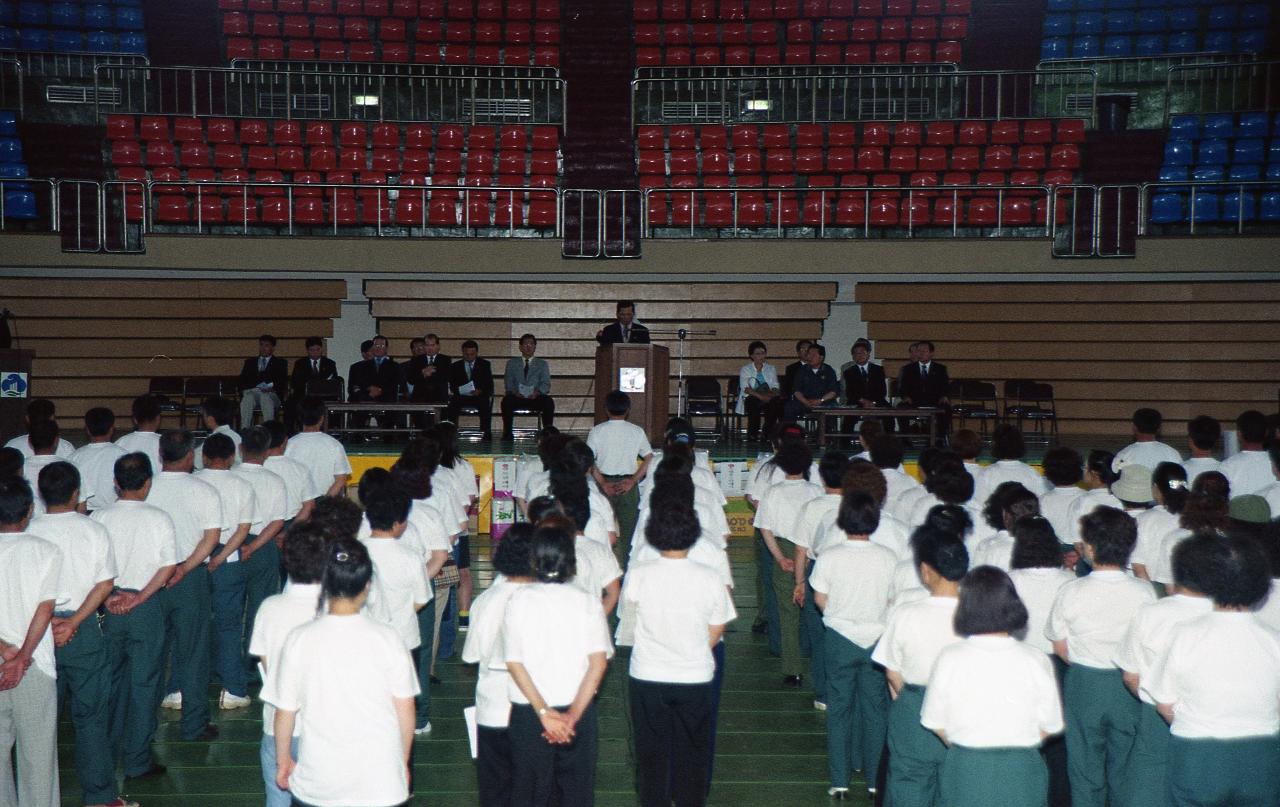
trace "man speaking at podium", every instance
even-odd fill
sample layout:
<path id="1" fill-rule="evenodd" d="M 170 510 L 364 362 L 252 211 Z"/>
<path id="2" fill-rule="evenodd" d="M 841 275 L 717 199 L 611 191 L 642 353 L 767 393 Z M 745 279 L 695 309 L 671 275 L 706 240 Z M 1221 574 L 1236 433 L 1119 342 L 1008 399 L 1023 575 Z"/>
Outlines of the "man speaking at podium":
<path id="1" fill-rule="evenodd" d="M 601 345 L 607 345 L 619 343 L 627 343 L 646 344 L 650 342 L 649 330 L 643 325 L 635 321 L 635 304 L 630 301 L 619 301 L 616 305 L 616 320 L 598 331 L 596 335 L 597 342 Z"/>

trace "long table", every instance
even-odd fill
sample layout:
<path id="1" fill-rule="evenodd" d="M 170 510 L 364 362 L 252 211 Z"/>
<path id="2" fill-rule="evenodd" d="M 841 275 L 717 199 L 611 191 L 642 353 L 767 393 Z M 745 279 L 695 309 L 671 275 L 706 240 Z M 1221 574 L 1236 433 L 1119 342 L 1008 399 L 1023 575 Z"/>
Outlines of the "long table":
<path id="1" fill-rule="evenodd" d="M 818 407 L 810 410 L 805 414 L 818 419 L 818 446 L 825 446 L 829 437 L 854 437 L 857 433 L 840 431 L 838 426 L 836 430 L 828 430 L 827 425 L 830 418 L 840 417 L 926 419 L 929 424 L 929 445 L 936 445 L 938 421 L 944 410 L 936 407 L 912 407 L 908 408 L 836 406 L 832 407 Z"/>
<path id="2" fill-rule="evenodd" d="M 438 423 L 441 419 L 441 414 L 449 405 L 443 402 L 433 403 L 419 403 L 413 402 L 395 403 L 347 402 L 326 403 L 327 414 L 340 416 L 340 423 L 330 422 L 327 429 L 332 434 L 381 434 L 385 435 L 406 434 L 411 435 L 420 430 L 418 419 L 412 415 L 429 415 L 431 424 Z M 380 415 L 384 414 L 407 415 L 407 427 L 378 425 L 372 426 L 350 426 L 349 422 L 351 414 Z M 394 418 L 398 423 L 401 418 Z"/>

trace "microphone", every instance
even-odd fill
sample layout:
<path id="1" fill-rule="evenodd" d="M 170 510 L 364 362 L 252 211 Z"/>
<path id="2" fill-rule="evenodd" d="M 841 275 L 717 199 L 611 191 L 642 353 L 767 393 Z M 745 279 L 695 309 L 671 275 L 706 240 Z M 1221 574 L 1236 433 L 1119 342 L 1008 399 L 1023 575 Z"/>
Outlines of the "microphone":
<path id="1" fill-rule="evenodd" d="M 0 349 L 11 349 L 13 340 L 9 322 L 13 316 L 11 310 L 4 308 L 0 310 Z"/>

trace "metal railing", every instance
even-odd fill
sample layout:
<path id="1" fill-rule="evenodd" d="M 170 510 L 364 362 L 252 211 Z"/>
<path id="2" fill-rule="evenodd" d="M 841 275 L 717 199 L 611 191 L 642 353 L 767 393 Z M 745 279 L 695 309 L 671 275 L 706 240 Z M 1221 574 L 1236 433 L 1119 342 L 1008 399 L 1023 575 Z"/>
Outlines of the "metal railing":
<path id="1" fill-rule="evenodd" d="M 1189 181 L 1145 183 L 1141 186 L 1138 201 L 1138 236 L 1153 234 L 1153 227 L 1159 227 L 1159 234 L 1170 235 L 1208 233 L 1216 235 L 1247 235 L 1264 229 L 1273 233 L 1280 224 L 1280 185 L 1272 181 L 1231 181 L 1199 182 Z M 1177 205 L 1176 215 L 1170 217 L 1165 209 Z"/>
<path id="2" fill-rule="evenodd" d="M 12 56 L 21 63 L 27 76 L 32 77 L 52 77 L 89 80 L 93 78 L 95 68 L 101 65 L 112 65 L 145 66 L 149 64 L 149 59 L 145 55 L 95 52 L 17 51 Z"/>
<path id="3" fill-rule="evenodd" d="M 693 123 L 724 124 L 743 122 L 822 122 L 878 120 L 1006 119 L 1011 118 L 1079 117 L 1094 121 L 1097 77 L 1092 69 L 1029 71 L 933 71 L 840 75 L 826 75 L 815 71 L 779 76 L 720 76 L 708 78 L 644 77 L 632 81 L 632 124 Z"/>
<path id="4" fill-rule="evenodd" d="M 1169 70 L 1177 66 L 1191 63 L 1238 62 L 1242 58 L 1238 55 L 1215 53 L 1197 53 L 1173 55 L 1125 57 L 1101 57 L 1040 61 L 1036 70 L 1091 69 L 1097 76 L 1099 88 L 1110 89 L 1117 85 L 1152 84 L 1164 84 L 1167 80 Z"/>
<path id="5" fill-rule="evenodd" d="M 23 115 L 24 109 L 24 69 L 22 65 L 16 58 L 0 58 L 0 108 L 15 111 L 20 119 Z"/>
<path id="6" fill-rule="evenodd" d="M 94 75 L 97 114 L 120 113 L 207 117 L 263 117 L 293 119 L 342 119 L 362 121 L 542 124 L 565 125 L 565 81 L 557 77 L 518 78 L 469 76 L 423 76 L 294 70 L 255 70 L 201 67 L 137 67 L 100 65 Z M 117 90 L 106 100 L 103 90 Z"/>
<path id="7" fill-rule="evenodd" d="M 1280 108 L 1280 60 L 1225 63 L 1197 63 L 1174 66 L 1169 69 L 1166 83 L 1164 117 L 1164 125 L 1168 126 L 1173 115 L 1242 111 L 1274 111 Z"/>
<path id="8" fill-rule="evenodd" d="M 559 68 L 547 66 L 504 66 L 429 64 L 378 62 L 344 62 L 322 61 L 272 60 L 236 58 L 231 61 L 231 67 L 241 69 L 294 72 L 367 74 L 444 77 L 518 78 L 554 78 L 559 76 Z"/>
<path id="9" fill-rule="evenodd" d="M 889 74 L 959 72 L 959 65 L 945 63 L 916 64 L 897 64 L 824 65 L 818 64 L 794 65 L 744 65 L 740 66 L 716 65 L 642 67 L 635 69 L 635 79 L 662 78 L 685 78 L 689 79 L 751 77 L 838 76 L 844 77 Z"/>

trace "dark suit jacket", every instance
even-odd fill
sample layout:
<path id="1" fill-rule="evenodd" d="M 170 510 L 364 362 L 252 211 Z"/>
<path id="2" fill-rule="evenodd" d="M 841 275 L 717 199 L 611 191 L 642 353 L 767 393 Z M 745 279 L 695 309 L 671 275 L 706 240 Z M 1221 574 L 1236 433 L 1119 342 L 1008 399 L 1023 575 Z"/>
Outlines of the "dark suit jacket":
<path id="1" fill-rule="evenodd" d="M 598 344 L 605 345 L 623 342 L 621 324 L 615 321 L 603 328 L 603 333 L 597 338 Z M 650 335 L 647 327 L 633 321 L 630 334 L 630 343 L 641 344 L 646 344 L 650 342 Z"/>
<path id="2" fill-rule="evenodd" d="M 319 362 L 319 373 L 313 372 L 310 358 L 302 358 L 295 361 L 291 375 L 290 384 L 293 395 L 299 398 L 306 395 L 306 384 L 311 381 L 327 381 L 334 380 L 339 378 L 335 362 L 327 357 L 320 357 Z"/>
<path id="3" fill-rule="evenodd" d="M 427 365 L 427 356 L 416 356 L 401 365 L 406 385 L 413 387 L 409 400 L 415 402 L 447 402 L 450 396 L 449 373 L 451 366 L 451 359 L 443 354 L 437 354 L 434 359 L 435 373 L 428 378 L 422 377 L 422 371 Z"/>
<path id="4" fill-rule="evenodd" d="M 287 391 L 288 377 L 288 364 L 286 359 L 278 356 L 271 356 L 265 372 L 259 372 L 258 367 L 259 357 L 255 357 L 245 360 L 238 380 L 238 389 L 243 390 L 255 388 L 261 383 L 268 382 L 273 384 L 273 391 L 277 396 L 284 397 Z"/>
<path id="5" fill-rule="evenodd" d="M 402 376 L 399 365 L 388 356 L 379 369 L 374 359 L 364 360 L 353 364 L 349 370 L 348 387 L 348 397 L 351 402 L 376 401 L 386 403 L 392 403 L 398 401 Z M 370 386 L 380 386 L 383 393 L 374 399 L 367 391 Z"/>
<path id="6" fill-rule="evenodd" d="M 851 406 L 856 406 L 861 399 L 868 399 L 881 406 L 887 406 L 886 393 L 885 374 L 882 366 L 868 361 L 867 368 L 867 378 L 864 383 L 862 374 L 858 369 L 856 364 L 846 369 L 843 378 L 846 402 Z"/>
<path id="7" fill-rule="evenodd" d="M 471 379 L 476 388 L 476 394 L 491 397 L 494 392 L 494 383 L 490 363 L 485 359 L 478 357 L 474 363 Z M 459 388 L 468 382 L 466 371 L 466 362 L 462 359 L 457 359 L 451 366 L 449 372 L 449 384 L 451 391 L 455 396 L 459 394 Z"/>
<path id="8" fill-rule="evenodd" d="M 917 406 L 936 406 L 939 400 L 948 396 L 949 380 L 946 366 L 936 361 L 932 361 L 927 378 L 921 379 L 918 362 L 905 365 L 898 379 L 898 394 L 900 398 L 908 399 Z"/>
<path id="9" fill-rule="evenodd" d="M 795 389 L 795 376 L 800 369 L 806 365 L 802 362 L 797 360 L 786 366 L 782 377 L 780 380 L 780 394 L 783 400 L 790 400 L 793 396 Z"/>

